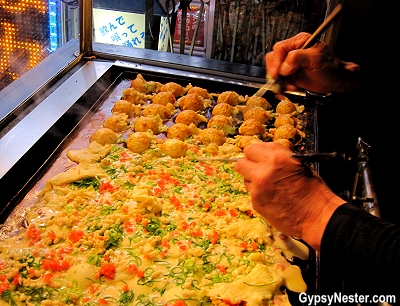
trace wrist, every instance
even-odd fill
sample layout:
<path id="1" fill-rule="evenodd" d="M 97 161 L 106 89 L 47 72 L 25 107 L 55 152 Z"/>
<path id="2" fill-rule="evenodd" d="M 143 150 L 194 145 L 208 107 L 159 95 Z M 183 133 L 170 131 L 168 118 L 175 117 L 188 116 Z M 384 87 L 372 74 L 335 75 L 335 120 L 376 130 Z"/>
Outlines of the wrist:
<path id="1" fill-rule="evenodd" d="M 306 242 L 317 251 L 320 251 L 321 243 L 324 232 L 327 225 L 330 219 L 337 208 L 345 203 L 340 197 L 334 196 L 333 198 L 317 200 L 316 203 L 310 203 L 310 207 L 315 208 L 319 208 L 317 212 L 315 209 L 308 219 L 308 221 L 303 224 L 302 234 L 302 239 Z M 318 197 L 314 198 L 318 199 Z"/>

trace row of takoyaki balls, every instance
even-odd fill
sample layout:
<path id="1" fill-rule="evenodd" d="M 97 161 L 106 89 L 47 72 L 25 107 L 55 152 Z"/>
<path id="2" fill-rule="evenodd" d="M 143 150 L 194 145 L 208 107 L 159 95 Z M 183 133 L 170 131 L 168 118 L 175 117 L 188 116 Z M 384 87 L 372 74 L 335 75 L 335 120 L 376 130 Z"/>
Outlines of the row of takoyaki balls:
<path id="1" fill-rule="evenodd" d="M 141 153 L 149 148 L 154 139 L 161 144 L 161 148 L 168 154 L 174 157 L 185 155 L 188 143 L 207 144 L 213 143 L 220 146 L 226 143 L 234 144 L 241 149 L 253 141 L 277 141 L 292 149 L 295 144 L 300 142 L 304 134 L 301 130 L 301 123 L 296 116 L 304 109 L 284 97 L 277 105 L 274 111 L 268 101 L 262 97 L 244 97 L 233 91 L 226 91 L 219 94 L 209 93 L 206 89 L 189 85 L 184 87 L 174 82 L 169 82 L 165 84 L 145 80 L 142 75 L 138 74 L 129 87 L 122 92 L 121 99 L 115 102 L 111 110 L 112 115 L 105 119 L 103 127 L 94 132 L 90 140 L 104 145 L 118 142 L 125 137 L 127 148 L 136 153 Z"/>

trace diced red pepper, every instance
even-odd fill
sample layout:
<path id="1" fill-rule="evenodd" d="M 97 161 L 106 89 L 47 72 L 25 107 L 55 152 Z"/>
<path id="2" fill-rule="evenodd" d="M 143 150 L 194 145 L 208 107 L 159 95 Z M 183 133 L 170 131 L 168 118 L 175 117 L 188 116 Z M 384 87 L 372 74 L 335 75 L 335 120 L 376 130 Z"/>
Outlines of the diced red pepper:
<path id="1" fill-rule="evenodd" d="M 211 234 L 208 235 L 208 237 L 213 245 L 217 244 L 219 239 L 219 235 L 217 231 L 216 233 L 215 229 Z"/>
<path id="2" fill-rule="evenodd" d="M 3 282 L 5 283 L 0 283 L 0 295 L 5 291 L 9 289 L 10 285 L 8 282 Z"/>
<path id="3" fill-rule="evenodd" d="M 68 270 L 71 266 L 71 264 L 65 260 L 59 261 L 60 260 L 48 259 L 42 259 L 42 267 L 43 269 L 55 272 Z"/>
<path id="4" fill-rule="evenodd" d="M 111 193 L 118 189 L 118 187 L 113 185 L 109 182 L 102 182 L 102 183 L 99 188 L 99 191 L 103 193 L 107 191 L 107 192 L 111 192 Z"/>
<path id="5" fill-rule="evenodd" d="M 230 209 L 229 212 L 229 214 L 233 217 L 237 217 L 238 215 L 238 214 L 234 209 Z"/>
<path id="6" fill-rule="evenodd" d="M 51 283 L 52 280 L 54 276 L 52 273 L 48 273 L 50 274 L 45 274 L 43 278 L 44 282 L 47 284 Z"/>
<path id="7" fill-rule="evenodd" d="M 216 216 L 224 216 L 226 213 L 226 211 L 222 209 L 219 209 L 215 211 L 214 214 Z"/>
<path id="8" fill-rule="evenodd" d="M 217 265 L 216 266 L 216 267 L 218 270 L 220 272 L 224 274 L 225 274 L 227 273 L 226 268 L 226 267 L 220 264 L 219 264 Z"/>
<path id="9" fill-rule="evenodd" d="M 74 230 L 69 233 L 69 237 L 71 241 L 75 243 L 79 241 L 84 235 L 84 232 L 81 230 Z"/>
<path id="10" fill-rule="evenodd" d="M 114 264 L 112 263 L 104 262 L 101 267 L 99 273 L 99 274 L 104 276 L 105 278 L 110 279 L 114 279 L 116 272 L 116 268 Z"/>
<path id="11" fill-rule="evenodd" d="M 176 196 L 172 196 L 170 199 L 170 203 L 174 205 L 176 210 L 182 209 L 183 206 L 182 205 L 178 198 Z"/>
<path id="12" fill-rule="evenodd" d="M 27 232 L 27 237 L 29 241 L 29 245 L 32 245 L 41 240 L 41 232 L 32 225 L 30 225 Z"/>
<path id="13" fill-rule="evenodd" d="M 110 303 L 108 301 L 102 298 L 99 298 L 98 303 L 99 301 L 99 304 L 103 305 L 107 305 Z"/>
<path id="14" fill-rule="evenodd" d="M 50 238 L 53 242 L 55 240 L 56 236 L 56 234 L 52 231 L 53 232 L 48 232 L 48 235 L 47 233 L 48 238 Z"/>

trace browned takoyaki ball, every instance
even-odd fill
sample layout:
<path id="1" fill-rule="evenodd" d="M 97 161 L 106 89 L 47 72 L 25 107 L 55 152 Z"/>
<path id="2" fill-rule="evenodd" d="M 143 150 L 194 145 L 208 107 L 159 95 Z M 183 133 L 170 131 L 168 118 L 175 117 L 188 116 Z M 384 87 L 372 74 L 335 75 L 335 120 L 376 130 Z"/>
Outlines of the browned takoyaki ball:
<path id="1" fill-rule="evenodd" d="M 193 134 L 193 127 L 187 125 L 183 123 L 175 123 L 175 124 L 171 126 L 168 130 L 167 134 L 167 138 L 172 139 L 172 138 L 176 138 L 181 140 L 183 141 L 188 138 Z"/>
<path id="2" fill-rule="evenodd" d="M 245 98 L 234 91 L 225 91 L 218 95 L 217 102 L 217 104 L 222 103 L 226 103 L 230 105 L 235 106 L 240 103 L 245 101 Z"/>
<path id="3" fill-rule="evenodd" d="M 217 144 L 218 146 L 222 145 L 225 141 L 226 137 L 225 133 L 221 130 L 216 129 L 212 128 L 207 128 L 205 129 L 200 131 L 199 135 L 198 135 L 203 145 L 207 145 L 211 143 Z"/>
<path id="4" fill-rule="evenodd" d="M 200 87 L 194 86 L 188 90 L 187 94 L 193 94 L 201 97 L 207 99 L 211 99 L 212 97 L 208 92 L 206 89 Z"/>
<path id="5" fill-rule="evenodd" d="M 278 115 L 275 120 L 274 125 L 274 126 L 278 128 L 279 127 L 283 125 L 288 124 L 295 126 L 295 119 L 289 114 L 278 114 Z"/>
<path id="6" fill-rule="evenodd" d="M 239 128 L 239 134 L 242 135 L 246 135 L 250 136 L 255 135 L 264 135 L 266 132 L 266 130 L 263 124 L 259 121 L 255 119 L 248 119 L 243 122 Z"/>
<path id="7" fill-rule="evenodd" d="M 127 148 L 131 151 L 135 153 L 141 153 L 145 151 L 150 148 L 151 142 L 151 138 L 149 134 L 145 132 L 136 132 L 132 134 L 131 134 L 127 140 L 126 141 Z"/>
<path id="8" fill-rule="evenodd" d="M 252 96 L 247 100 L 246 105 L 247 106 L 251 108 L 252 107 L 261 107 L 265 109 L 270 109 L 271 107 L 270 103 L 264 98 L 262 97 Z"/>
<path id="9" fill-rule="evenodd" d="M 160 87 L 160 92 L 171 92 L 174 96 L 175 97 L 179 97 L 184 95 L 187 91 L 187 89 L 182 86 L 181 85 L 174 82 L 168 82 Z"/>
<path id="10" fill-rule="evenodd" d="M 294 103 L 287 99 L 283 99 L 277 104 L 276 109 L 276 113 L 283 114 L 292 114 L 296 112 L 296 107 Z"/>
<path id="11" fill-rule="evenodd" d="M 212 115 L 214 116 L 219 115 L 223 115 L 229 117 L 233 116 L 237 111 L 236 111 L 235 107 L 227 103 L 223 102 L 220 103 L 216 105 L 215 105 L 212 111 Z"/>
<path id="12" fill-rule="evenodd" d="M 279 127 L 275 130 L 274 136 L 274 140 L 281 139 L 287 139 L 291 141 L 295 141 L 298 135 L 297 130 L 293 125 L 289 124 L 286 124 Z"/>
<path id="13" fill-rule="evenodd" d="M 294 147 L 294 145 L 290 140 L 281 138 L 282 139 L 274 139 L 273 141 L 281 144 L 285 147 L 293 151 Z"/>
<path id="14" fill-rule="evenodd" d="M 127 128 L 129 124 L 128 115 L 123 113 L 116 113 L 104 120 L 103 127 L 108 128 L 114 131 L 115 132 L 120 132 L 126 129 L 128 129 Z"/>
<path id="15" fill-rule="evenodd" d="M 162 85 L 162 84 L 157 82 L 151 81 L 147 82 L 143 77 L 141 74 L 138 74 L 136 78 L 131 82 L 131 88 L 132 88 L 142 93 L 147 94 L 154 92 L 157 92 L 158 90 Z"/>
<path id="16" fill-rule="evenodd" d="M 252 107 L 248 109 L 247 110 L 244 115 L 244 120 L 253 119 L 254 119 L 258 121 L 263 124 L 267 123 L 272 117 L 270 113 L 263 108 L 261 107 Z"/>
<path id="17" fill-rule="evenodd" d="M 165 142 L 160 145 L 161 150 L 167 154 L 168 155 L 174 158 L 178 158 L 186 155 L 186 154 L 188 147 L 186 143 L 178 139 L 166 139 Z"/>
<path id="18" fill-rule="evenodd" d="M 156 104 L 152 104 L 145 106 L 143 110 L 143 115 L 146 116 L 152 116 L 159 115 L 162 120 L 164 120 L 169 118 L 173 115 L 175 111 L 175 107 L 171 104 L 166 105 Z"/>
<path id="19" fill-rule="evenodd" d="M 140 115 L 141 107 L 138 105 L 133 104 L 130 102 L 126 100 L 119 100 L 115 102 L 111 110 L 112 113 L 124 113 L 128 115 L 128 117 L 132 117 Z"/>
<path id="20" fill-rule="evenodd" d="M 150 129 L 155 135 L 160 133 L 160 126 L 159 122 L 156 117 L 148 117 L 142 116 L 138 118 L 133 122 L 133 130 L 136 132 L 148 132 Z M 160 119 L 159 116 L 158 119 Z"/>
<path id="21" fill-rule="evenodd" d="M 172 92 L 167 91 L 165 92 L 160 92 L 152 96 L 152 102 L 153 104 L 157 104 L 166 105 L 170 103 L 170 104 L 175 105 L 176 101 L 176 99 Z"/>
<path id="22" fill-rule="evenodd" d="M 181 112 L 180 112 L 175 119 L 175 123 L 183 123 L 187 125 L 189 125 L 192 123 L 196 126 L 201 122 L 207 122 L 207 118 L 205 116 L 201 115 L 196 112 L 192 110 L 185 110 Z"/>
<path id="23" fill-rule="evenodd" d="M 208 120 L 207 126 L 209 128 L 225 129 L 223 128 L 227 126 L 232 126 L 232 117 L 227 117 L 223 115 L 216 115 L 212 117 Z"/>
<path id="24" fill-rule="evenodd" d="M 121 98 L 122 100 L 126 100 L 134 104 L 145 104 L 148 100 L 150 97 L 150 96 L 145 94 L 138 91 L 133 88 L 129 87 L 122 92 L 122 96 Z"/>
<path id="25" fill-rule="evenodd" d="M 100 128 L 94 132 L 91 136 L 90 138 L 90 142 L 92 142 L 94 141 L 102 145 L 111 144 L 112 144 L 116 143 L 118 139 L 118 135 L 112 130 L 108 128 Z"/>
<path id="26" fill-rule="evenodd" d="M 183 110 L 187 110 L 200 111 L 205 109 L 206 108 L 205 104 L 205 100 L 200 96 L 199 96 L 192 94 L 188 94 L 184 96 L 183 96 L 177 100 L 180 109 Z"/>
<path id="27" fill-rule="evenodd" d="M 244 135 L 239 137 L 237 142 L 236 145 L 238 147 L 241 149 L 242 149 L 249 145 L 250 144 L 257 142 L 261 142 L 263 141 L 256 136 L 254 136 Z"/>

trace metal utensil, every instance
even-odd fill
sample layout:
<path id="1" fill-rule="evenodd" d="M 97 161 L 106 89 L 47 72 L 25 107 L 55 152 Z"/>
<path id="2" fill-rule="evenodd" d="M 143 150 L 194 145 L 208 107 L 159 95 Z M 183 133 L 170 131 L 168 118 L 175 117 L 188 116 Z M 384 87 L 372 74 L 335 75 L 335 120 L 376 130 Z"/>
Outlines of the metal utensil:
<path id="1" fill-rule="evenodd" d="M 343 7 L 341 3 L 339 3 L 325 19 L 323 23 L 319 26 L 306 42 L 304 43 L 300 49 L 305 49 L 310 47 L 316 43 L 319 38 L 329 27 L 335 19 L 339 16 L 342 11 Z M 267 77 L 267 83 L 261 87 L 252 97 L 262 97 L 269 89 L 276 93 L 280 93 L 279 90 L 280 86 L 278 86 L 274 89 L 274 85 L 278 82 L 279 78 L 277 79 L 272 79 Z"/>
<path id="2" fill-rule="evenodd" d="M 303 162 L 316 162 L 333 160 L 337 155 L 336 151 L 331 153 L 295 153 L 290 156 L 298 159 Z M 230 162 L 235 162 L 244 157 L 239 157 L 235 158 L 199 158 L 194 160 L 197 161 L 208 161 L 225 162 L 229 163 Z"/>
<path id="3" fill-rule="evenodd" d="M 276 79 L 271 79 L 273 78 L 269 79 L 268 80 L 253 96 L 254 97 L 262 97 L 267 91 L 272 89 L 272 88 L 276 82 Z M 276 93 L 278 93 L 277 91 Z"/>

